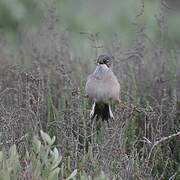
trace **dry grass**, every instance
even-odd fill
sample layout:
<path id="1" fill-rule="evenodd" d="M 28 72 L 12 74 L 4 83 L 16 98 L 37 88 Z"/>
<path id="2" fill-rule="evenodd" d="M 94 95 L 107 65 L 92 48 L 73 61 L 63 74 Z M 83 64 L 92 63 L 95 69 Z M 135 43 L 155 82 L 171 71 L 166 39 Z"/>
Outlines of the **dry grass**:
<path id="1" fill-rule="evenodd" d="M 110 127 L 105 123 L 100 124 L 100 130 L 97 130 L 98 123 L 94 122 L 92 124 L 89 115 L 90 106 L 88 101 L 84 96 L 84 86 L 87 76 L 90 71 L 87 61 L 72 59 L 68 45 L 68 37 L 64 34 L 58 34 L 55 28 L 49 28 L 48 24 L 42 24 L 36 33 L 26 32 L 21 33 L 21 40 L 20 49 L 18 57 L 23 63 L 25 59 L 31 59 L 32 63 L 30 67 L 26 68 L 20 65 L 2 64 L 0 68 L 0 124 L 2 135 L 2 145 L 8 148 L 10 144 L 17 143 L 19 152 L 23 153 L 25 149 L 29 149 L 29 143 L 32 134 L 36 134 L 42 129 L 52 135 L 57 135 L 56 145 L 62 153 L 65 165 L 70 160 L 72 169 L 78 168 L 80 173 L 84 171 L 88 174 L 94 176 L 103 170 L 107 177 L 119 179 L 164 179 L 180 177 L 178 168 L 180 163 L 179 154 L 179 135 L 177 134 L 180 130 L 179 104 L 180 100 L 179 94 L 180 84 L 178 77 L 180 73 L 178 67 L 180 66 L 177 51 L 169 52 L 162 48 L 158 42 L 151 41 L 146 34 L 141 33 L 137 35 L 137 39 L 129 49 L 123 49 L 117 40 L 112 46 L 112 50 L 116 60 L 114 64 L 114 70 L 120 82 L 122 90 L 121 93 L 122 100 L 129 104 L 133 104 L 141 111 L 139 112 L 119 106 L 114 106 L 115 116 L 115 120 L 110 123 Z M 176 134 L 171 138 L 166 138 L 157 144 L 159 139 L 170 136 L 172 134 Z"/>

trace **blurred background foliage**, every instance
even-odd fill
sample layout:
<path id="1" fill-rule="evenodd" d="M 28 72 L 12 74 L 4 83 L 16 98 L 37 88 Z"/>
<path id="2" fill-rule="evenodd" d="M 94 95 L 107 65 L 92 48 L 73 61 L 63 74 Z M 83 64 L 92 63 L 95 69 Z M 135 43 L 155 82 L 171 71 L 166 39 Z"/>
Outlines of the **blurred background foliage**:
<path id="1" fill-rule="evenodd" d="M 88 39 L 82 35 L 82 32 L 94 34 L 99 33 L 99 41 L 103 43 L 107 49 L 111 46 L 113 40 L 118 38 L 123 46 L 125 47 L 129 46 L 136 37 L 137 33 L 143 30 L 150 38 L 162 40 L 162 44 L 168 47 L 172 46 L 172 41 L 174 44 L 174 40 L 179 43 L 180 39 L 180 35 L 179 31 L 180 27 L 179 18 L 180 17 L 179 4 L 176 0 L 171 1 L 167 0 L 162 1 L 158 0 L 128 0 L 124 1 L 114 0 L 110 1 L 106 0 L 63 0 L 43 0 L 39 1 L 29 0 L 0 0 L 0 27 L 1 33 L 8 33 L 11 38 L 10 33 L 14 33 L 23 28 L 34 29 L 42 20 L 53 8 L 53 14 L 55 14 L 57 19 L 56 24 L 57 28 L 62 32 L 67 31 L 68 33 L 69 40 L 73 50 L 80 56 L 83 54 L 88 55 L 87 48 L 89 44 Z M 18 34 L 14 34 L 15 37 Z M 159 38 L 163 35 L 163 38 Z"/>
<path id="2" fill-rule="evenodd" d="M 38 4 L 34 2 L 36 1 L 22 0 L 1 0 L 0 3 L 0 25 L 1 31 L 4 31 L 8 33 L 11 32 L 16 32 L 18 27 L 18 26 L 22 26 L 26 24 L 30 25 L 38 19 L 40 15 L 38 10 L 39 6 L 36 5 Z"/>

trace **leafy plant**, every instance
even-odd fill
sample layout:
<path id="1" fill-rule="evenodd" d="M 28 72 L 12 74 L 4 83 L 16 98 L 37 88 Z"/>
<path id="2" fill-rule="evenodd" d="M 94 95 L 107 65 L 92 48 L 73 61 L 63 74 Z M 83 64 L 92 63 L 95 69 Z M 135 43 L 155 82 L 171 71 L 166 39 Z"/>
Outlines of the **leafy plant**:
<path id="1" fill-rule="evenodd" d="M 8 153 L 4 152 L 5 151 L 0 151 L 0 179 L 5 180 L 30 179 L 29 178 L 33 180 L 58 180 L 61 172 L 63 175 L 63 166 L 60 165 L 61 161 L 62 161 L 62 157 L 59 153 L 58 149 L 56 147 L 52 147 L 56 139 L 54 135 L 52 138 L 46 133 L 41 130 L 40 133 L 40 138 L 37 136 L 34 137 L 32 143 L 32 147 L 29 153 L 27 150 L 25 157 L 22 157 L 22 160 L 20 160 L 20 156 L 17 151 L 16 146 L 17 145 L 12 145 Z M 77 173 L 77 169 L 75 169 L 65 180 L 69 180 L 75 177 Z M 39 139 L 41 138 L 42 140 Z"/>
<path id="2" fill-rule="evenodd" d="M 2 151 L 0 151 L 0 179 L 5 180 L 18 179 L 18 177 L 20 173 L 21 168 L 19 158 L 19 154 L 18 156 L 17 150 L 15 145 L 13 145 L 10 149 L 7 155 L 6 152 Z"/>

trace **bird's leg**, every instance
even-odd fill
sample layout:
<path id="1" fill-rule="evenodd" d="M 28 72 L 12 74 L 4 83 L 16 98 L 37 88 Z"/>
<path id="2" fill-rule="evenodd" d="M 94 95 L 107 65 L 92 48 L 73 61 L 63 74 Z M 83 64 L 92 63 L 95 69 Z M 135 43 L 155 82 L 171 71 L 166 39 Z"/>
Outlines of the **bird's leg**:
<path id="1" fill-rule="evenodd" d="M 96 102 L 94 102 L 92 106 L 92 109 L 90 113 L 90 117 L 91 119 L 94 115 Z"/>
<path id="2" fill-rule="evenodd" d="M 111 117 L 114 121 L 114 116 L 111 109 L 110 105 L 108 105 L 109 109 L 110 119 Z"/>

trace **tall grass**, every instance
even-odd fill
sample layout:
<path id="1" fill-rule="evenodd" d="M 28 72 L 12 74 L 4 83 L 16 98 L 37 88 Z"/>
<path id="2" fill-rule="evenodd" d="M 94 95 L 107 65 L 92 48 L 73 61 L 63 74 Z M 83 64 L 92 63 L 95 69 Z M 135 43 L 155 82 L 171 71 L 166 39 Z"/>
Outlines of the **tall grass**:
<path id="1" fill-rule="evenodd" d="M 27 158 L 26 151 L 31 152 L 32 146 L 32 138 L 38 134 L 41 129 L 47 132 L 51 137 L 56 135 L 56 140 L 52 146 L 61 151 L 62 159 L 60 178 L 66 178 L 72 173 L 74 169 L 78 169 L 76 179 L 100 179 L 100 177 L 110 179 L 178 179 L 180 176 L 180 161 L 179 152 L 180 146 L 178 133 L 180 129 L 180 115 L 179 98 L 180 80 L 179 82 L 180 68 L 179 55 L 176 49 L 170 51 L 161 45 L 162 42 L 150 39 L 145 32 L 137 33 L 136 39 L 128 49 L 123 47 L 120 43 L 118 39 L 114 40 L 111 48 L 115 58 L 114 67 L 114 71 L 121 85 L 121 99 L 128 104 L 129 108 L 122 107 L 114 103 L 113 108 L 115 120 L 110 122 L 109 127 L 106 123 L 99 121 L 91 121 L 89 114 L 91 106 L 91 102 L 85 97 L 84 88 L 87 75 L 94 69 L 93 58 L 101 51 L 98 47 L 92 48 L 93 56 L 85 60 L 71 55 L 71 50 L 68 44 L 68 37 L 66 33 L 59 33 L 55 25 L 50 28 L 48 22 L 41 24 L 37 32 L 28 32 L 20 31 L 20 48 L 15 59 L 24 63 L 30 58 L 31 62 L 29 67 L 5 62 L 0 67 L 0 130 L 2 133 L 2 140 L 1 147 L 7 150 L 14 144 L 16 144 L 17 152 L 21 155 Z M 131 104 L 137 107 L 135 110 Z"/>

